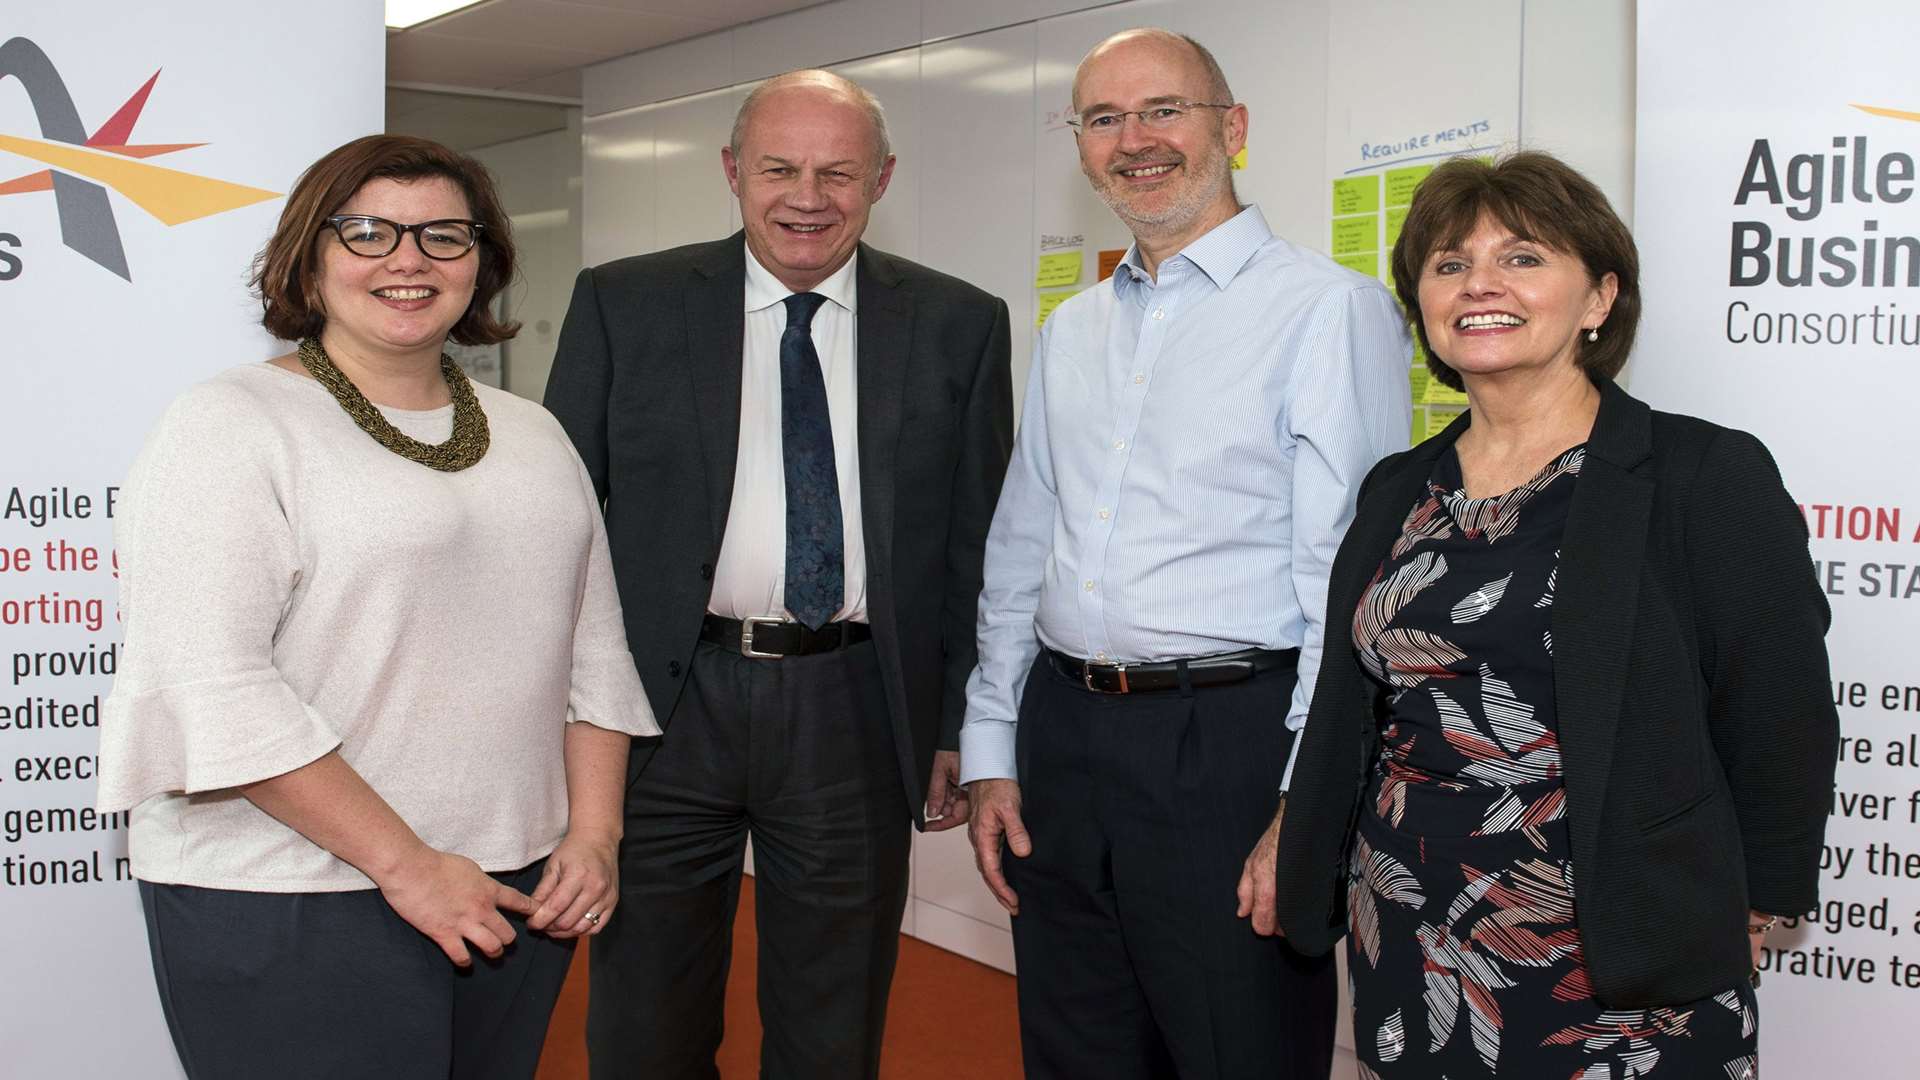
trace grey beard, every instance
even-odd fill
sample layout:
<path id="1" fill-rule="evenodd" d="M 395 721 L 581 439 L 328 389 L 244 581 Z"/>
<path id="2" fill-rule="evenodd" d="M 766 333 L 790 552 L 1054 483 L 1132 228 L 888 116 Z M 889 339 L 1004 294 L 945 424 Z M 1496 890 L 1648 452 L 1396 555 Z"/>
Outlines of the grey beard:
<path id="1" fill-rule="evenodd" d="M 1103 183 L 1095 186 L 1096 193 L 1115 215 L 1136 234 L 1177 231 L 1209 207 L 1230 184 L 1231 180 L 1222 160 L 1217 183 L 1209 186 L 1193 185 L 1159 211 L 1150 215 L 1142 215 L 1132 210 L 1123 196 L 1114 185 Z"/>

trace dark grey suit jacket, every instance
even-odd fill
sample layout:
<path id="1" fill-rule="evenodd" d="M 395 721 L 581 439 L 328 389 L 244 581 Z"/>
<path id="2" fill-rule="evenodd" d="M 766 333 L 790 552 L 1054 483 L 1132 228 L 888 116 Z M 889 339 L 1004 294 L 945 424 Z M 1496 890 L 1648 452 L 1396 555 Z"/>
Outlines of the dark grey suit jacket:
<path id="1" fill-rule="evenodd" d="M 910 812 L 918 824 L 934 750 L 957 748 L 966 680 L 976 661 L 975 625 L 985 538 L 1010 455 L 1013 425 L 1008 312 L 1004 302 L 967 283 L 861 244 L 856 258 L 858 439 L 869 611 Z M 621 260 L 581 271 L 564 325 L 544 402 L 572 437 L 602 500 L 631 650 L 655 713 L 669 730 L 709 599 L 731 499 L 739 432 L 744 315 L 745 234 Z M 635 776 L 651 753 L 636 745 Z"/>
<path id="2" fill-rule="evenodd" d="M 1806 527 L 1766 449 L 1753 436 L 1689 417 L 1656 412 L 1607 381 L 1564 529 L 1551 623 L 1556 707 L 1565 774 L 1578 923 L 1596 996 L 1613 1009 L 1674 1005 L 1724 990 L 1747 975 L 1750 963 L 1743 926 L 1749 907 L 1787 916 L 1816 906 L 1820 856 L 1833 782 L 1838 731 L 1824 642 L 1830 611 L 1812 571 Z M 1323 953 L 1346 931 L 1346 863 L 1377 741 L 1381 696 L 1352 651 L 1352 615 L 1442 453 L 1468 428 L 1465 415 L 1437 437 L 1377 464 L 1361 487 L 1356 514 L 1332 568 L 1324 659 L 1288 798 L 1278 864 L 1279 922 L 1295 948 Z"/>

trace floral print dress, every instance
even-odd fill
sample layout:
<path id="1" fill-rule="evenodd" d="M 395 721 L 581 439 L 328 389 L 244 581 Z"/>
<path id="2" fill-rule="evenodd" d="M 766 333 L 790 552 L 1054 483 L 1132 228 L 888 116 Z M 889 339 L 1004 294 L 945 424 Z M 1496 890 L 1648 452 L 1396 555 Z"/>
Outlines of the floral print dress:
<path id="1" fill-rule="evenodd" d="M 1464 1080 L 1492 1077 L 1520 1080 L 1747 1080 L 1757 1076 L 1755 1001 L 1745 983 L 1713 997 L 1673 1007 L 1611 1010 L 1593 998 L 1576 918 L 1563 774 L 1556 730 L 1551 621 L 1559 543 L 1586 449 L 1575 446 L 1510 493 L 1483 499 L 1467 498 L 1456 455 L 1446 451 L 1354 615 L 1354 640 L 1363 666 L 1388 692 L 1381 742 L 1350 866 L 1348 955 L 1360 1076 L 1369 1080 Z"/>

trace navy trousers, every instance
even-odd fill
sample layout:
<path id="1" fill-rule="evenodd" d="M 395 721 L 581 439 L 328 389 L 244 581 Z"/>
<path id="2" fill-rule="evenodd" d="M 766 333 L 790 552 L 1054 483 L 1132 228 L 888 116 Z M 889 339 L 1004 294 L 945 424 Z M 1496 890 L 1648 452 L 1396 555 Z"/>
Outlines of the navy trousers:
<path id="1" fill-rule="evenodd" d="M 341 1080 L 352 1076 L 395 1080 L 525 1080 L 534 1076 L 553 1009 L 571 962 L 574 944 L 526 930 L 522 916 L 505 913 L 517 936 L 498 961 L 474 951 L 472 968 L 458 969 L 434 943 L 400 918 L 376 889 L 327 893 L 259 893 L 140 882 L 160 1002 L 189 1080 Z M 521 870 L 493 876 L 528 894 L 538 883 L 544 860 Z"/>
<path id="2" fill-rule="evenodd" d="M 1284 724 L 1295 679 L 1291 669 L 1271 671 L 1233 685 L 1126 695 L 1098 695 L 1056 671 L 1043 652 L 1025 684 L 1017 735 L 1017 765 L 1033 854 L 1023 859 L 1004 852 L 1003 865 L 1021 904 L 1013 925 L 1025 1071 L 1029 1080 L 1250 1080 L 1326 1080 L 1331 1064 L 1337 995 L 1332 957 L 1303 958 L 1277 938 L 1261 938 L 1237 915 L 1235 890 L 1245 859 L 1273 817 L 1292 736 Z"/>

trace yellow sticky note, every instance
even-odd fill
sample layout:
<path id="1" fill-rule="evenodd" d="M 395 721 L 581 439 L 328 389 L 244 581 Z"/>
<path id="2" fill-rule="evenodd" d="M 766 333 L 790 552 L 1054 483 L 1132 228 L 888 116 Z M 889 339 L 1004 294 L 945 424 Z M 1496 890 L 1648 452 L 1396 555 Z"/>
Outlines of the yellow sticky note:
<path id="1" fill-rule="evenodd" d="M 1337 215 L 1375 213 L 1380 207 L 1380 180 L 1376 174 L 1332 180 L 1332 214 Z"/>
<path id="2" fill-rule="evenodd" d="M 1039 292 L 1038 297 L 1035 325 L 1036 329 L 1042 327 L 1055 310 L 1065 301 L 1076 294 L 1080 290 L 1068 288 Z"/>
<path id="3" fill-rule="evenodd" d="M 1371 277 L 1378 277 L 1378 252 L 1363 252 L 1361 253 L 1334 255 L 1335 261 L 1348 268 Z"/>
<path id="4" fill-rule="evenodd" d="M 1378 214 L 1367 214 L 1361 216 L 1333 219 L 1331 253 L 1336 256 L 1378 250 Z"/>
<path id="5" fill-rule="evenodd" d="M 1240 170 L 1246 168 L 1247 158 L 1247 149 L 1244 145 L 1241 150 L 1234 155 L 1230 160 L 1230 169 L 1235 170 Z"/>
<path id="6" fill-rule="evenodd" d="M 1036 288 L 1049 288 L 1076 284 L 1079 280 L 1083 264 L 1083 253 L 1078 250 L 1040 254 L 1035 280 Z"/>
<path id="7" fill-rule="evenodd" d="M 1389 248 L 1396 244 L 1403 228 L 1408 211 L 1407 207 L 1394 207 L 1386 210 L 1386 243 Z"/>
<path id="8" fill-rule="evenodd" d="M 1410 436 L 1410 444 L 1416 445 L 1424 441 L 1427 436 L 1426 421 L 1426 411 L 1422 408 L 1416 406 L 1412 412 Z"/>
<path id="9" fill-rule="evenodd" d="M 1408 205 L 1418 184 L 1433 171 L 1434 166 L 1430 164 L 1388 170 L 1385 174 L 1386 206 L 1392 207 Z"/>

